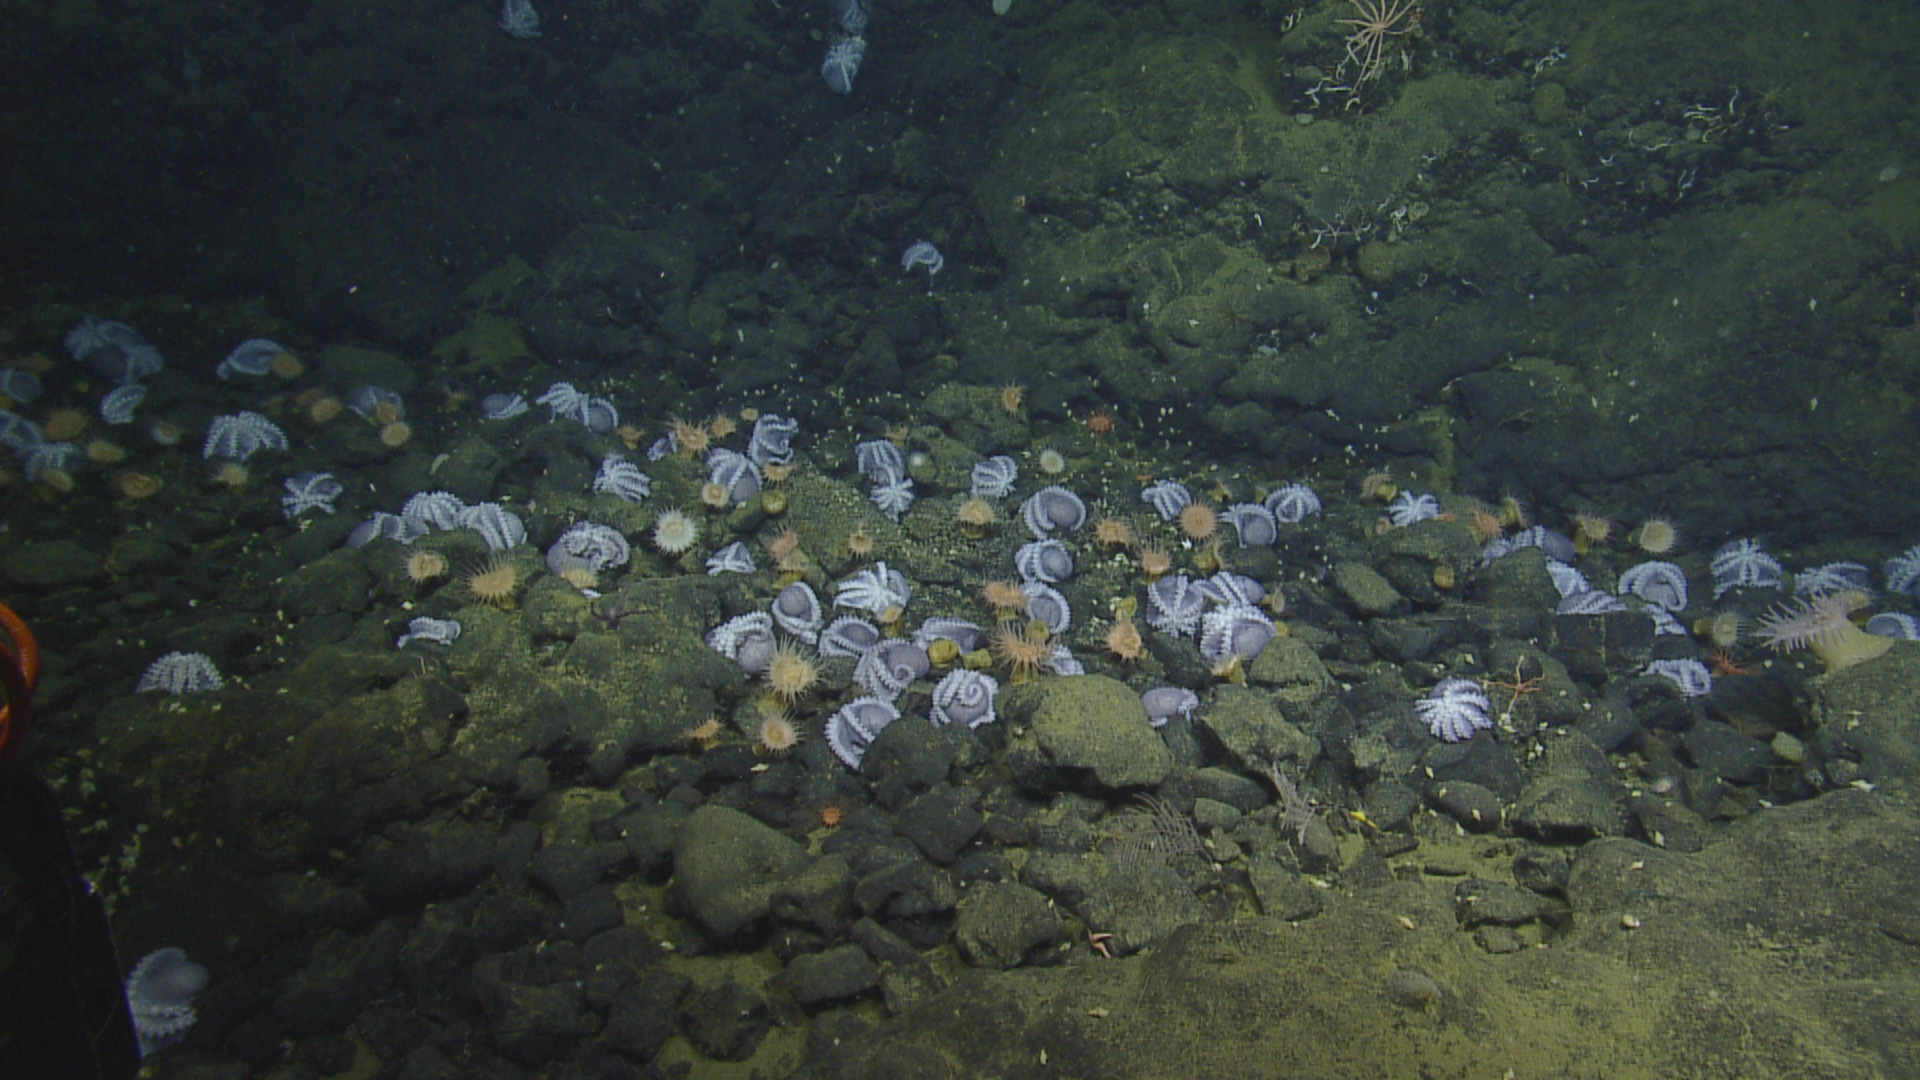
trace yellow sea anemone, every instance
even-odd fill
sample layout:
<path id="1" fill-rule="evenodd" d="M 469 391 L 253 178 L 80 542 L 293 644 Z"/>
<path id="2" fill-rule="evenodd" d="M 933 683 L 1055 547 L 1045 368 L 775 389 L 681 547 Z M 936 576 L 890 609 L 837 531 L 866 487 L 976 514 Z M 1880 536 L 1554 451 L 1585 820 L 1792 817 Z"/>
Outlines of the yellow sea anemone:
<path id="1" fill-rule="evenodd" d="M 521 581 L 518 568 L 511 560 L 493 556 L 471 568 L 463 577 L 462 584 L 468 595 L 476 601 L 504 609 L 513 608 Z"/>
<path id="2" fill-rule="evenodd" d="M 969 497 L 958 503 L 954 512 L 954 516 L 963 533 L 970 537 L 977 538 L 982 537 L 998 520 L 997 512 L 991 503 L 981 497 Z"/>
<path id="3" fill-rule="evenodd" d="M 1019 683 L 1032 680 L 1050 659 L 1052 654 L 1048 630 L 1044 624 L 1029 622 L 1023 626 L 1005 623 L 1001 624 L 990 640 L 992 655 L 1010 669 L 1010 682 Z"/>
<path id="4" fill-rule="evenodd" d="M 405 571 L 410 581 L 415 584 L 421 584 L 445 575 L 449 570 L 449 562 L 445 555 L 437 551 L 429 550 L 416 550 L 409 553 L 405 565 Z"/>
<path id="5" fill-rule="evenodd" d="M 1680 535 L 1674 524 L 1668 519 L 1661 517 L 1648 518 L 1628 539 L 1649 555 L 1664 556 L 1674 553 L 1680 546 Z"/>
<path id="6" fill-rule="evenodd" d="M 819 673 L 815 660 L 791 641 L 775 647 L 764 676 L 770 690 L 784 703 L 791 703 L 818 683 Z"/>

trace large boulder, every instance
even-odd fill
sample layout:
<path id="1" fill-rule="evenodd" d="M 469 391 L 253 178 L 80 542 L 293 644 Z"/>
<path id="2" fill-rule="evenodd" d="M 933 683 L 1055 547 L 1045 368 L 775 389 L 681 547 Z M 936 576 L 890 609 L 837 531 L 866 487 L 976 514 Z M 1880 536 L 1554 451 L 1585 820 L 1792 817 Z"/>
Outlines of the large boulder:
<path id="1" fill-rule="evenodd" d="M 1138 694 L 1119 681 L 1101 675 L 1049 679 L 1017 687 L 1003 696 L 1003 715 L 1013 731 L 1005 758 L 1017 782 L 1036 791 L 1076 786 L 1121 790 L 1155 787 L 1165 779 L 1173 765 L 1173 756 L 1151 725 Z"/>
<path id="2" fill-rule="evenodd" d="M 706 805 L 687 817 L 675 849 L 674 896 L 694 921 L 716 938 L 731 939 L 767 917 L 775 891 L 803 872 L 812 860 L 802 846 L 736 809 Z"/>

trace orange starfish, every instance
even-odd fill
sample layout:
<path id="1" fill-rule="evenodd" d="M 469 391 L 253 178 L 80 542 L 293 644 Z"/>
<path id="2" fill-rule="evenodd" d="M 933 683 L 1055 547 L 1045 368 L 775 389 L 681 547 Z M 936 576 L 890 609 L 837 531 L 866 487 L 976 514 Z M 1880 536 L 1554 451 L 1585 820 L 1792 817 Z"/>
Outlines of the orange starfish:
<path id="1" fill-rule="evenodd" d="M 1737 663 L 1727 651 L 1719 649 L 1712 649 L 1708 654 L 1710 666 L 1716 676 L 1732 676 L 1749 674 L 1748 670 Z"/>

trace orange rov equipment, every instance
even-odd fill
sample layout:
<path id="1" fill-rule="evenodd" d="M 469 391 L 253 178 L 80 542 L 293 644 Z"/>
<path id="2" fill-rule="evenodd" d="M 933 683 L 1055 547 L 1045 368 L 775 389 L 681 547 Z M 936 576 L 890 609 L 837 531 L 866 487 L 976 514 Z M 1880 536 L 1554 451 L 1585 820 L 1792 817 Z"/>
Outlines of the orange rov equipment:
<path id="1" fill-rule="evenodd" d="M 0 688 L 4 689 L 5 702 L 0 707 L 0 768 L 4 768 L 23 741 L 30 721 L 32 697 L 38 682 L 40 659 L 36 640 L 24 621 L 8 607 L 0 604 L 0 627 L 4 628 L 8 641 L 0 641 Z"/>

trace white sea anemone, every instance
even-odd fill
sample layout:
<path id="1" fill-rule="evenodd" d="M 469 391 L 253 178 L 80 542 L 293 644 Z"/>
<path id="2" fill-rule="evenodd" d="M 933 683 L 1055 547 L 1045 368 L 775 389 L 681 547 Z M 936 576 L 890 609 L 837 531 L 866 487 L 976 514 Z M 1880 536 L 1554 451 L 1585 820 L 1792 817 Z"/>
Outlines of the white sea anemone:
<path id="1" fill-rule="evenodd" d="M 699 537 L 698 523 L 677 509 L 670 509 L 661 513 L 656 520 L 652 536 L 656 548 L 669 555 L 679 556 L 692 549 Z"/>
<path id="2" fill-rule="evenodd" d="M 1866 598 L 1855 590 L 1824 594 L 1776 608 L 1760 618 L 1757 633 L 1758 637 L 1770 647 L 1781 652 L 1810 648 L 1832 671 L 1881 656 L 1891 648 L 1891 640 L 1867 634 L 1850 620 L 1851 613 L 1866 604 Z"/>

